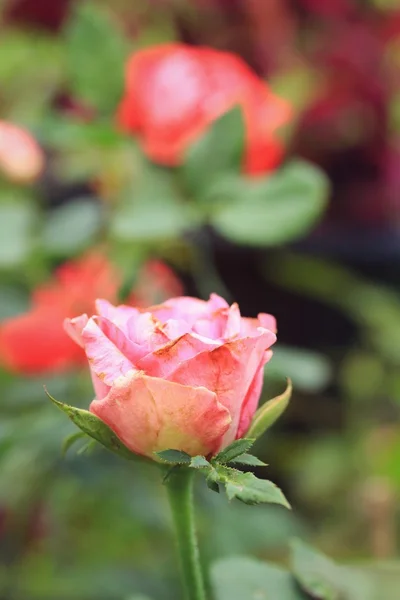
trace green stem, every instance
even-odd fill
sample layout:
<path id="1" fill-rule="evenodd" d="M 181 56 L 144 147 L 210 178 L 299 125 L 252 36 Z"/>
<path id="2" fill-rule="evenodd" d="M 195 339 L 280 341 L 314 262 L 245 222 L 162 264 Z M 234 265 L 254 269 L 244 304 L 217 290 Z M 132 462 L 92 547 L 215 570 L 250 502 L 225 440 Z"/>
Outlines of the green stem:
<path id="1" fill-rule="evenodd" d="M 194 517 L 193 492 L 193 479 L 194 471 L 184 468 L 180 468 L 170 475 L 166 483 L 168 491 L 168 496 L 176 532 L 177 546 L 186 600 L 206 600 L 204 583 L 201 569 Z"/>

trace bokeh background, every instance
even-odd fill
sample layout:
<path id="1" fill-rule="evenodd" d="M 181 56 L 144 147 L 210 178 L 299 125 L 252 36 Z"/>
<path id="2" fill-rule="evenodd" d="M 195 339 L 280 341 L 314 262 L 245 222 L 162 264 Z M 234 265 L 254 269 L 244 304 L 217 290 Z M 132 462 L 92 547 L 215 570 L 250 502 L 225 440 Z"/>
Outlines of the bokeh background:
<path id="1" fill-rule="evenodd" d="M 398 550 L 399 529 L 400 451 L 400 10 L 398 0 L 81 0 L 1 0 L 0 5 L 0 119 L 23 127 L 34 139 L 32 172 L 14 172 L 9 164 L 20 145 L 0 127 L 0 385 L 0 596 L 6 600 L 131 600 L 144 597 L 166 600 L 179 597 L 168 509 L 157 471 L 125 463 L 98 449 L 92 453 L 61 452 L 62 440 L 75 429 L 46 400 L 43 383 L 58 400 L 87 407 L 92 395 L 88 374 L 60 328 L 61 319 L 90 309 L 95 296 L 126 299 L 145 305 L 182 293 L 207 297 L 213 290 L 239 303 L 243 314 L 254 317 L 260 310 L 277 315 L 279 334 L 275 355 L 266 372 L 265 399 L 282 390 L 285 376 L 291 376 L 295 389 L 291 406 L 279 423 L 258 443 L 257 454 L 269 464 L 267 476 L 281 486 L 293 505 L 292 513 L 280 508 L 242 506 L 199 487 L 199 526 L 205 564 L 218 557 L 249 553 L 260 558 L 286 562 L 290 538 L 301 537 L 341 562 L 394 561 Z M 145 161 L 133 139 L 119 132 L 115 116 L 122 94 L 124 63 L 129 54 L 149 45 L 172 40 L 236 52 L 293 107 L 293 120 L 285 136 L 285 161 L 304 159 L 321 168 L 331 184 L 326 208 L 294 235 L 263 236 L 263 231 L 226 235 L 202 219 L 198 209 L 177 204 L 170 180 Z M 296 188 L 287 193 L 296 212 Z M 140 203 L 131 201 L 140 187 Z"/>

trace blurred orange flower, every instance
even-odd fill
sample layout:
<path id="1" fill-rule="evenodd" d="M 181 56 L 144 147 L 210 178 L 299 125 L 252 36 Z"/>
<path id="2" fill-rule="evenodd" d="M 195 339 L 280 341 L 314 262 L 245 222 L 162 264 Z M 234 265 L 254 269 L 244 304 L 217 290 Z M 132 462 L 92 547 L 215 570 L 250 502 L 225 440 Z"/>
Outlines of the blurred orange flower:
<path id="1" fill-rule="evenodd" d="M 85 363 L 85 356 L 81 348 L 74 343 L 63 330 L 63 322 L 66 317 L 71 317 L 77 313 L 86 313 L 90 315 L 95 311 L 95 299 L 102 298 L 115 303 L 118 299 L 118 293 L 123 280 L 115 266 L 99 253 L 91 253 L 75 261 L 67 262 L 58 269 L 53 280 L 37 288 L 33 295 L 31 308 L 28 312 L 5 320 L 0 325 L 0 365 L 13 372 L 28 375 L 33 375 L 53 371 L 61 371 Z M 182 285 L 171 269 L 160 261 L 150 261 L 144 265 L 139 273 L 136 285 L 128 302 L 138 305 L 146 305 L 163 300 L 173 293 L 182 294 Z"/>
<path id="2" fill-rule="evenodd" d="M 144 151 L 154 162 L 172 166 L 179 165 L 188 146 L 203 134 L 213 121 L 237 105 L 242 107 L 246 130 L 246 148 L 244 166 L 246 172 L 253 175 L 267 172 L 275 168 L 282 157 L 282 146 L 276 135 L 277 129 L 289 121 L 292 113 L 289 103 L 272 93 L 268 86 L 246 64 L 241 58 L 231 53 L 218 51 L 207 47 L 193 47 L 177 43 L 172 43 L 150 47 L 133 54 L 127 63 L 125 95 L 119 107 L 118 120 L 124 130 L 137 134 L 141 141 Z"/>
<path id="3" fill-rule="evenodd" d="M 43 170 L 45 161 L 43 152 L 36 140 L 25 130 L 11 123 L 0 120 L 0 169 L 6 177 L 18 183 L 28 183 L 33 181 L 40 175 Z"/>

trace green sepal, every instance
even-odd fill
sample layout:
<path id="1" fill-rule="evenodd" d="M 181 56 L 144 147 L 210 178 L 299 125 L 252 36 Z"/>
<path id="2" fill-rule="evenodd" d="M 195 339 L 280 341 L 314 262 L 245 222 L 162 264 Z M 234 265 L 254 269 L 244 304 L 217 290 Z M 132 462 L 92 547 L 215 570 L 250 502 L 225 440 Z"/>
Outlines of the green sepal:
<path id="1" fill-rule="evenodd" d="M 242 438 L 234 441 L 228 446 L 214 457 L 212 463 L 218 463 L 225 464 L 230 462 L 239 456 L 244 454 L 254 445 L 255 439 L 246 438 Z"/>
<path id="2" fill-rule="evenodd" d="M 241 455 L 230 461 L 230 463 L 235 464 L 239 464 L 247 466 L 253 466 L 255 467 L 257 466 L 264 467 L 268 465 L 256 457 L 250 454 L 245 453 Z"/>
<path id="3" fill-rule="evenodd" d="M 74 424 L 83 432 L 98 442 L 103 446 L 114 453 L 128 460 L 138 459 L 139 457 L 128 449 L 123 444 L 110 428 L 100 419 L 89 411 L 70 406 L 59 401 L 52 397 L 45 387 L 45 392 L 54 405 L 67 415 Z"/>
<path id="4" fill-rule="evenodd" d="M 287 407 L 292 393 L 292 382 L 288 378 L 286 390 L 280 395 L 270 400 L 260 407 L 255 414 L 247 434 L 251 438 L 257 439 L 264 434 L 266 430 L 272 426 L 275 422 L 283 413 Z"/>
<path id="5" fill-rule="evenodd" d="M 62 454 L 64 458 L 66 454 L 71 447 L 79 440 L 83 438 L 87 437 L 87 434 L 82 431 L 78 431 L 71 434 L 64 439 L 62 446 Z"/>
<path id="6" fill-rule="evenodd" d="M 91 439 L 80 448 L 77 450 L 77 454 L 79 455 L 83 455 L 83 454 L 92 452 L 95 448 L 97 444 L 97 441 L 93 439 Z"/>
<path id="7" fill-rule="evenodd" d="M 192 458 L 190 455 L 182 451 L 173 449 L 169 449 L 153 453 L 163 462 L 173 465 L 190 465 Z"/>

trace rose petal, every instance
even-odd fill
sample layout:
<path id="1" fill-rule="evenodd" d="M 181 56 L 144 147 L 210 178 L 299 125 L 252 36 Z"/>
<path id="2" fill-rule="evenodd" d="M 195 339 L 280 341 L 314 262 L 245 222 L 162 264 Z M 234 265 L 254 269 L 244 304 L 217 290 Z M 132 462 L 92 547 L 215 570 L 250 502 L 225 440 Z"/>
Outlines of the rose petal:
<path id="1" fill-rule="evenodd" d="M 89 320 L 82 333 L 82 337 L 86 354 L 90 363 L 93 373 L 108 385 L 111 386 L 114 380 L 134 368 L 134 362 L 137 355 L 137 349 L 132 342 L 129 341 L 121 330 L 116 327 L 113 323 L 102 317 L 94 317 Z"/>
<path id="2" fill-rule="evenodd" d="M 128 448 L 137 453 L 154 458 L 154 452 L 172 448 L 186 452 L 191 455 L 208 455 L 217 451 L 220 446 L 222 438 L 229 427 L 231 418 L 228 410 L 219 403 L 215 394 L 202 387 L 194 388 L 181 385 L 161 379 L 146 376 L 139 372 L 131 372 L 125 377 L 118 378 L 107 397 L 100 401 L 94 400 L 89 409 L 108 425 Z"/>
<path id="3" fill-rule="evenodd" d="M 89 320 L 87 314 L 83 314 L 79 316 L 71 319 L 64 319 L 64 329 L 73 341 L 83 348 L 84 344 L 82 337 L 82 332 L 88 321 Z"/>
<path id="4" fill-rule="evenodd" d="M 218 399 L 229 411 L 232 416 L 232 423 L 224 439 L 224 445 L 228 444 L 235 439 L 239 425 L 239 421 L 243 403 L 247 393 L 265 355 L 265 351 L 276 341 L 276 336 L 268 330 L 261 330 L 259 337 L 244 338 L 229 342 L 209 352 L 203 352 L 182 363 L 168 376 L 169 380 L 185 385 L 196 386 L 203 385 L 217 394 Z"/>
<path id="5" fill-rule="evenodd" d="M 264 356 L 249 388 L 243 403 L 239 421 L 239 427 L 236 435 L 236 439 L 244 437 L 249 428 L 255 412 L 257 408 L 263 385 L 264 377 L 264 365 L 269 361 L 272 356 L 272 351 L 267 351 Z"/>
<path id="6" fill-rule="evenodd" d="M 214 342 L 195 334 L 186 334 L 174 340 L 150 353 L 141 359 L 137 364 L 137 368 L 152 376 L 159 377 L 166 377 L 178 367 L 182 363 L 202 352 L 209 351 L 218 346 L 218 342 Z"/>

